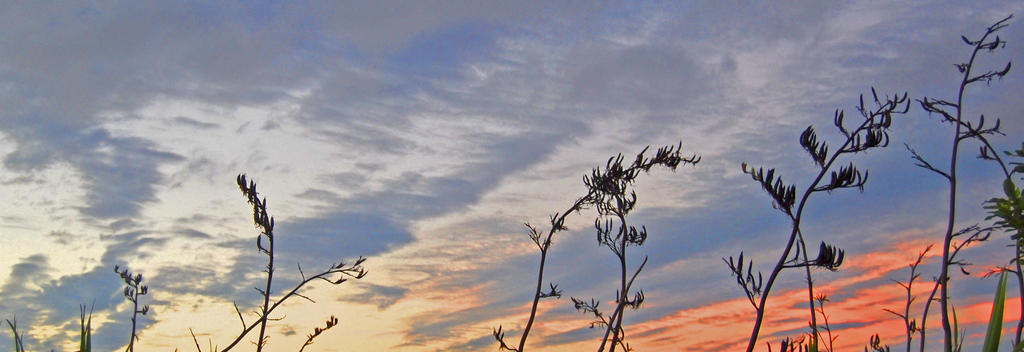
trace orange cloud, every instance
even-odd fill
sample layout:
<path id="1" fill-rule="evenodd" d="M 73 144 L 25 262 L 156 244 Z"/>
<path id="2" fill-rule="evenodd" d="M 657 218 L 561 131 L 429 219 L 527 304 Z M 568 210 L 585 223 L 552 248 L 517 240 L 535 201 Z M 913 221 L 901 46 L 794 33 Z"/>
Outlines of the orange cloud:
<path id="1" fill-rule="evenodd" d="M 819 284 L 815 293 L 827 293 L 832 297 L 824 306 L 836 350 L 861 350 L 872 334 L 878 334 L 883 342 L 895 346 L 906 343 L 904 320 L 882 308 L 902 312 L 906 304 L 906 291 L 894 282 L 886 281 L 867 287 L 853 287 L 887 277 L 905 281 L 909 273 L 908 266 L 930 242 L 919 239 L 912 239 L 881 250 L 859 255 L 851 260 L 844 269 L 856 275 Z M 755 317 L 755 311 L 746 299 L 740 297 L 703 306 L 680 310 L 657 319 L 628 326 L 627 331 L 632 345 L 643 350 L 676 350 L 705 351 L 740 350 L 745 348 Z M 809 331 L 808 324 L 809 319 L 806 289 L 800 289 L 772 292 L 759 338 L 758 351 L 767 351 L 766 342 L 775 342 L 789 335 L 793 337 Z M 911 307 L 910 317 L 919 317 L 934 284 L 926 274 L 932 265 L 926 258 L 934 258 L 942 253 L 932 248 L 918 270 L 922 275 L 914 284 L 912 294 L 916 297 Z M 992 303 L 984 301 L 957 310 L 961 328 L 968 325 L 987 323 Z M 1020 315 L 1020 302 L 1015 297 L 1007 301 L 1005 321 L 1015 321 Z M 937 305 L 932 305 L 928 324 L 930 336 L 934 339 L 939 322 Z M 818 275 L 815 280 L 825 281 L 827 275 Z M 824 319 L 818 314 L 819 325 L 824 325 Z"/>

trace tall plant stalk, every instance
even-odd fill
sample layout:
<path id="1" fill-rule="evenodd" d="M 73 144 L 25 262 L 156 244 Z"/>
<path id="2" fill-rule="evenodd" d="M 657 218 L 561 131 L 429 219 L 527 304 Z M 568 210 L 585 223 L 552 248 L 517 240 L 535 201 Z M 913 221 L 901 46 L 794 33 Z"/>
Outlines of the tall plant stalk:
<path id="1" fill-rule="evenodd" d="M 833 124 L 845 138 L 843 144 L 830 155 L 828 145 L 818 139 L 813 126 L 809 126 L 800 136 L 800 145 L 809 153 L 812 160 L 819 168 L 817 175 L 797 200 L 796 186 L 783 183 L 780 177 L 776 177 L 774 169 L 750 168 L 745 162 L 742 166 L 743 171 L 751 176 L 772 198 L 772 206 L 787 216 L 791 222 L 791 232 L 783 249 L 765 284 L 759 271 L 755 277 L 752 261 L 744 262 L 742 251 L 737 260 L 730 256 L 728 260 L 723 258 L 756 311 L 756 316 L 746 351 L 751 352 L 756 345 L 765 314 L 766 302 L 778 276 L 786 268 L 803 268 L 807 277 L 808 298 L 811 326 L 811 345 L 816 347 L 819 334 L 817 329 L 814 291 L 810 267 L 819 267 L 836 271 L 844 258 L 844 251 L 822 242 L 819 247 L 819 253 L 815 259 L 808 259 L 806 242 L 800 227 L 809 197 L 815 193 L 832 191 L 847 188 L 863 189 L 869 173 L 863 173 L 851 164 L 836 167 L 836 163 L 842 155 L 863 152 L 869 149 L 888 146 L 888 130 L 891 125 L 893 114 L 905 114 L 909 107 L 906 94 L 880 98 L 872 88 L 872 95 L 877 108 L 869 109 L 864 103 L 863 95 L 857 108 L 864 120 L 857 127 L 851 130 L 846 127 L 843 111 L 836 110 Z M 825 175 L 830 175 L 829 179 L 825 181 Z"/>
<path id="2" fill-rule="evenodd" d="M 635 291 L 630 298 L 634 281 L 647 263 L 646 256 L 638 267 L 630 273 L 627 263 L 627 247 L 632 246 L 642 246 L 648 237 L 646 226 L 637 227 L 627 222 L 627 217 L 635 207 L 637 202 L 637 195 L 632 189 L 632 184 L 641 171 L 647 171 L 655 165 L 663 164 L 673 169 L 680 163 L 696 164 L 700 160 L 696 155 L 686 159 L 680 158 L 678 148 L 666 147 L 658 150 L 652 158 L 648 159 L 644 157 L 645 150 L 640 153 L 631 165 L 626 166 L 621 155 L 608 160 L 603 170 L 594 169 L 589 177 L 584 177 L 584 183 L 593 192 L 593 203 L 599 214 L 594 223 L 597 234 L 598 243 L 612 251 L 618 261 L 619 267 L 619 287 L 615 296 L 616 307 L 607 322 L 602 322 L 606 327 L 598 352 L 607 349 L 613 352 L 620 345 L 625 351 L 630 349 L 624 342 L 624 333 L 622 323 L 626 308 L 637 309 L 642 305 L 644 298 L 643 291 Z M 578 303 L 576 308 L 586 313 L 599 313 L 594 300 L 593 307 L 581 307 Z M 584 301 L 577 299 L 573 299 L 574 303 Z"/>
<path id="3" fill-rule="evenodd" d="M 267 277 L 264 289 L 256 288 L 263 298 L 263 302 L 260 308 L 258 339 L 256 343 L 256 351 L 261 352 L 266 343 L 266 328 L 270 304 L 270 295 L 274 271 L 274 248 L 275 238 L 273 233 L 274 219 L 268 215 L 266 207 L 267 203 L 266 198 L 260 199 L 256 189 L 255 183 L 251 182 L 247 184 L 244 175 L 239 175 L 237 179 L 238 186 L 253 209 L 253 220 L 255 225 L 261 232 L 257 240 L 257 247 L 259 251 L 267 256 L 268 260 L 265 270 Z M 267 246 L 263 245 L 266 238 Z"/>
<path id="4" fill-rule="evenodd" d="M 906 292 L 904 309 L 900 312 L 886 308 L 882 309 L 902 319 L 904 326 L 906 338 L 906 351 L 911 352 L 912 346 L 913 335 L 921 331 L 921 328 L 917 325 L 917 321 L 913 317 L 910 312 L 912 304 L 916 299 L 912 292 L 913 284 L 920 276 L 917 270 L 927 253 L 932 249 L 933 245 L 929 245 L 923 251 L 919 252 L 918 256 L 914 263 L 909 265 L 910 273 L 908 281 L 906 283 L 895 280 Z"/>
<path id="5" fill-rule="evenodd" d="M 124 289 L 123 294 L 127 300 L 132 303 L 132 314 L 130 319 L 131 323 L 131 333 L 129 343 L 126 352 L 134 352 L 134 343 L 138 340 L 137 331 L 137 318 L 139 314 L 146 315 L 150 309 L 148 304 L 139 309 L 139 302 L 140 296 L 148 294 L 148 287 L 145 285 L 140 285 L 143 279 L 142 275 L 137 273 L 133 275 L 129 272 L 127 268 L 122 269 L 118 266 L 115 266 L 114 270 L 125 283 L 126 285 Z M 83 316 L 84 314 L 84 305 L 83 307 Z"/>
<path id="6" fill-rule="evenodd" d="M 940 99 L 933 99 L 926 97 L 918 101 L 921 107 L 930 114 L 940 115 L 944 121 L 954 125 L 948 167 L 946 171 L 934 166 L 908 146 L 916 165 L 939 175 L 947 181 L 948 186 L 946 227 L 943 238 L 940 273 L 936 281 L 936 286 L 938 290 L 942 329 L 944 334 L 944 351 L 951 352 L 954 347 L 954 334 L 951 325 L 949 294 L 949 267 L 966 264 L 953 259 L 958 244 L 953 242 L 956 237 L 965 233 L 955 229 L 957 198 L 959 153 L 962 142 L 998 132 L 998 119 L 994 128 L 986 128 L 983 115 L 976 124 L 966 121 L 963 116 L 964 99 L 966 88 L 972 84 L 982 82 L 989 83 L 992 79 L 1004 77 L 1010 70 L 1010 62 L 1001 70 L 992 70 L 979 74 L 973 73 L 975 61 L 979 53 L 986 51 L 990 52 L 1005 46 L 1005 41 L 996 36 L 990 39 L 993 34 L 1007 25 L 1010 15 L 987 28 L 979 40 L 971 40 L 964 36 L 960 37 L 966 44 L 974 47 L 967 62 L 954 65 L 962 73 L 955 103 Z M 921 346 L 923 351 L 926 333 L 922 331 Z M 977 232 L 967 240 L 974 238 L 983 239 Z M 922 330 L 926 327 L 922 318 Z M 929 313 L 926 309 L 924 316 Z"/>

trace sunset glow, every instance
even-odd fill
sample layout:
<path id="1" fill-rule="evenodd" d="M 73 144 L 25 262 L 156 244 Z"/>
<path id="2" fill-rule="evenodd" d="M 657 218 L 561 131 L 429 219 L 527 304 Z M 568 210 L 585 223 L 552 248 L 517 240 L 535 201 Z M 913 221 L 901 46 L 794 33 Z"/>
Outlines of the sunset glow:
<path id="1" fill-rule="evenodd" d="M 836 351 L 861 351 L 874 333 L 895 350 L 906 349 L 904 321 L 889 311 L 903 312 L 911 264 L 928 245 L 912 289 L 911 315 L 919 321 L 940 269 L 950 190 L 942 178 L 914 164 L 908 147 L 946 168 L 953 128 L 918 107 L 922 97 L 956 100 L 960 64 L 972 53 L 959 36 L 974 36 L 999 19 L 1016 14 L 999 34 L 1007 46 L 978 59 L 979 71 L 1024 63 L 1024 1 L 966 3 L 879 1 L 754 3 L 708 1 L 595 3 L 526 1 L 196 2 L 28 2 L 0 4 L 0 283 L 0 319 L 16 319 L 29 350 L 78 350 L 80 304 L 93 308 L 93 344 L 97 351 L 124 351 L 131 332 L 130 312 L 115 265 L 143 274 L 152 311 L 138 319 L 138 351 L 185 351 L 225 345 L 258 316 L 267 257 L 258 251 L 252 211 L 235 182 L 240 173 L 255 181 L 276 223 L 275 298 L 311 273 L 365 256 L 366 277 L 334 285 L 317 280 L 270 315 L 267 351 L 294 351 L 333 315 L 339 321 L 304 351 L 497 351 L 494 328 L 518 343 L 530 313 L 540 258 L 524 223 L 543 230 L 587 191 L 582 179 L 620 153 L 628 161 L 646 147 L 677 146 L 702 160 L 672 171 L 658 166 L 637 178 L 637 204 L 628 221 L 650 234 L 643 246 L 628 247 L 628 267 L 647 261 L 633 288 L 643 290 L 644 304 L 624 313 L 625 340 L 638 351 L 742 351 L 750 337 L 756 311 L 722 260 L 742 254 L 767 278 L 791 232 L 791 223 L 741 165 L 771 168 L 802 192 L 819 169 L 797 142 L 808 124 L 836 151 L 843 138 L 832 122 L 837 108 L 852 122 L 861 97 L 909 93 L 910 112 L 893 117 L 887 147 L 843 156 L 838 163 L 870 171 L 865 187 L 812 194 L 800 226 L 812 260 L 822 241 L 846 251 L 839 270 L 813 269 L 815 293 L 827 295 L 824 307 Z M 620 283 L 618 260 L 595 240 L 594 208 L 568 214 L 547 255 L 543 285 L 555 284 L 561 296 L 541 299 L 527 345 L 530 351 L 596 351 L 605 330 L 574 307 L 570 297 L 596 301 L 610 315 Z M 1011 262 L 1014 245 L 1007 232 L 994 231 L 988 241 L 967 247 L 960 255 L 968 275 L 952 268 L 950 291 L 967 350 L 978 350 L 989 319 L 997 278 L 984 276 Z M 1024 70 L 1013 69 L 1004 77 L 966 90 L 964 116 L 1001 122 L 1001 134 L 989 139 L 997 151 L 1016 149 L 1024 142 Z M 770 294 L 757 350 L 810 333 L 806 277 L 801 268 L 783 271 Z M 966 141 L 960 152 L 956 228 L 991 224 L 982 202 L 1002 194 L 1003 173 L 993 162 L 977 159 L 978 145 Z M 1017 281 L 1009 280 L 1003 333 L 1012 336 L 1022 312 Z M 927 322 L 928 350 L 941 349 L 940 310 L 932 305 Z M 4 324 L 0 346 L 12 346 L 10 330 Z M 252 333 L 235 350 L 255 350 Z"/>

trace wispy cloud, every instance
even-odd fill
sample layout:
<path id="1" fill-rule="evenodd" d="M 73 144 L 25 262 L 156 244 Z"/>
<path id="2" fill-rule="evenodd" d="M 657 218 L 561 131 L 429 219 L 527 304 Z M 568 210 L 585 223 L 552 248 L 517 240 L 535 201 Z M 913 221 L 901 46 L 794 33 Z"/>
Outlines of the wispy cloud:
<path id="1" fill-rule="evenodd" d="M 540 224 L 583 192 L 579 177 L 614 154 L 633 154 L 647 145 L 683 143 L 683 150 L 704 156 L 700 166 L 643 176 L 635 220 L 646 225 L 652 237 L 637 253 L 651 258 L 638 283 L 650 299 L 646 308 L 626 314 L 630 343 L 642 349 L 731 350 L 744 343 L 753 312 L 720 260 L 743 251 L 761 269 L 769 266 L 788 223 L 772 211 L 770 200 L 738 169 L 741 162 L 776 168 L 791 182 L 804 185 L 813 169 L 795 140 L 810 123 L 830 142 L 832 110 L 843 109 L 852 117 L 859 93 L 878 92 L 949 97 L 963 51 L 957 38 L 1024 7 L 1013 1 L 965 7 L 910 2 L 792 3 L 786 5 L 709 2 L 587 5 L 560 3 L 466 1 L 340 4 L 9 4 L 0 16 L 0 155 L 0 190 L 11 200 L 0 207 L 0 226 L 9 233 L 0 242 L 17 255 L 1 258 L 0 314 L 16 314 L 32 330 L 31 345 L 60 347 L 81 303 L 96 302 L 99 344 L 113 350 L 126 334 L 114 263 L 138 268 L 151 284 L 158 314 L 146 320 L 142 343 L 148 349 L 191 348 L 185 322 L 170 318 L 223 309 L 227 316 L 203 320 L 215 342 L 236 323 L 231 301 L 248 310 L 264 263 L 256 251 L 248 211 L 231 181 L 243 171 L 259 181 L 278 224 L 281 288 L 298 278 L 297 263 L 308 269 L 363 255 L 370 256 L 367 281 L 320 293 L 322 312 L 360 312 L 341 319 L 357 327 L 332 330 L 323 343 L 352 344 L 354 332 L 372 328 L 383 343 L 412 350 L 491 350 L 490 329 L 500 324 L 516 335 L 527 311 L 538 259 L 520 224 Z M 857 349 L 873 331 L 894 342 L 901 338 L 892 316 L 875 308 L 900 306 L 902 292 L 889 279 L 904 279 L 906 265 L 937 236 L 943 191 L 940 181 L 914 168 L 899 144 L 907 143 L 930 156 L 946 155 L 945 134 L 930 118 L 916 112 L 894 122 L 890 149 L 854 157 L 872 175 L 865 191 L 815 196 L 802 229 L 809 239 L 831 241 L 848 251 L 848 261 L 839 273 L 817 273 L 842 349 Z M 615 290 L 608 253 L 594 243 L 590 212 L 569 219 L 570 231 L 555 240 L 548 279 L 573 296 L 609 301 Z M 1019 96 L 1023 81 L 1012 75 L 968 96 L 970 114 L 1004 119 L 997 148 L 1010 149 L 1024 133 Z M 564 299 L 544 302 L 534 342 L 539 350 L 588 349 L 596 334 Z M 785 278 L 771 300 L 766 342 L 806 331 L 806 313 L 799 278 Z M 984 163 L 964 161 L 963 225 L 984 220 L 979 203 L 997 191 L 998 177 Z M 988 297 L 989 286 L 955 278 L 965 322 L 973 329 Z M 1005 249 L 995 242 L 965 253 L 965 258 L 982 266 L 999 265 Z M 1019 57 L 1024 27 L 1014 23 L 1003 33 L 1010 44 L 992 63 Z M 283 319 L 274 343 L 300 342 L 305 330 L 296 319 Z"/>

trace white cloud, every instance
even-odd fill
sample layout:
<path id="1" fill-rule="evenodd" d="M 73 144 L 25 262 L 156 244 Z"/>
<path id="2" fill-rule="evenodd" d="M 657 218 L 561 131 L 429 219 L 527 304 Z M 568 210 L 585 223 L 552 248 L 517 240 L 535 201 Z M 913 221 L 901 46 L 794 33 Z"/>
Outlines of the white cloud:
<path id="1" fill-rule="evenodd" d="M 964 55 L 956 35 L 975 32 L 1019 4 L 992 4 L 967 11 L 932 4 L 806 3 L 788 6 L 706 3 L 599 6 L 420 2 L 398 6 L 388 3 L 182 7 L 18 4 L 0 16 L 4 53 L 0 55 L 1 192 L 12 196 L 0 208 L 5 248 L 48 260 L 45 272 L 60 279 L 44 288 L 48 297 L 68 297 L 67 284 L 100 279 L 111 261 L 125 260 L 166 283 L 167 294 L 186 294 L 190 303 L 220 307 L 257 277 L 261 259 L 252 249 L 248 210 L 231 182 L 242 171 L 256 179 L 281 227 L 283 279 L 294 278 L 294 261 L 307 266 L 361 254 L 373 255 L 368 284 L 335 296 L 373 303 L 352 310 L 387 317 L 379 326 L 389 338 L 454 347 L 462 342 L 484 345 L 491 324 L 516 324 L 528 297 L 535 259 L 519 222 L 541 223 L 583 191 L 579 177 L 617 152 L 629 156 L 645 147 L 682 143 L 684 151 L 705 157 L 697 167 L 654 172 L 640 181 L 641 217 L 660 236 L 642 252 L 652 256 L 652 265 L 641 282 L 654 296 L 679 291 L 699 279 L 701 291 L 660 301 L 636 315 L 642 321 L 715 300 L 732 284 L 717 258 L 748 250 L 750 238 L 771 238 L 782 224 L 757 186 L 738 171 L 740 162 L 780 169 L 787 181 L 801 183 L 813 169 L 796 143 L 799 132 L 810 123 L 831 142 L 831 111 L 842 107 L 854 119 L 853 102 L 873 84 L 886 93 L 947 94 L 956 83 L 951 64 Z M 807 228 L 823 234 L 832 226 L 846 226 L 837 239 L 930 226 L 930 213 L 866 225 L 886 205 L 906 212 L 932 202 L 920 197 L 938 192 L 896 147 L 904 141 L 937 154 L 934 122 L 918 113 L 896 122 L 892 148 L 855 159 L 873 172 L 866 194 L 839 194 L 812 200 L 823 207 Z M 598 255 L 586 213 L 569 222 L 575 232 L 557 240 L 553 254 L 562 265 L 549 276 L 575 293 L 607 297 L 605 282 L 589 280 L 605 267 L 584 265 Z M 1009 140 L 1021 134 L 1019 81 L 1014 75 L 971 93 L 988 116 L 1001 115 Z M 181 325 L 159 320 L 148 330 L 155 346 L 169 342 Z M 993 63 L 1018 56 L 1022 26 L 1011 24 L 1007 52 Z M 66 269 L 66 254 L 80 249 L 58 243 L 90 242 L 74 270 Z M 550 341 L 588 338 L 562 326 Z M 0 258 L 0 265 L 23 273 L 28 261 Z M 461 289 L 456 309 L 446 305 L 444 290 Z M 979 186 L 967 187 L 971 201 L 985 198 L 982 175 Z M 835 204 L 857 204 L 851 215 L 827 208 Z M 557 303 L 549 318 L 573 315 Z M 885 194 L 910 198 L 896 205 Z M 765 263 L 773 253 L 750 254 Z M 176 304 L 170 317 L 190 310 Z M 347 311 L 345 306 L 324 305 L 325 310 Z"/>

